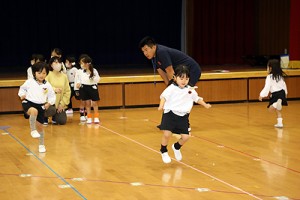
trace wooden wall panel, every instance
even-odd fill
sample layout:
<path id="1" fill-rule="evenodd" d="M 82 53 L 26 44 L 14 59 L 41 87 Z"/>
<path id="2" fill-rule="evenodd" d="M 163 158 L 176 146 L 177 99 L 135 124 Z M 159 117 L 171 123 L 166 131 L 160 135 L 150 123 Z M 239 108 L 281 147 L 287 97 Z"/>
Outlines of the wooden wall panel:
<path id="1" fill-rule="evenodd" d="M 159 104 L 160 98 L 159 100 L 160 95 L 162 92 L 166 87 L 164 83 L 160 82 L 155 85 L 152 83 L 139 83 L 125 84 L 125 106 L 144 105 L 150 105 Z"/>
<path id="2" fill-rule="evenodd" d="M 288 93 L 287 97 L 290 98 L 299 98 L 300 96 L 300 77 L 288 77 L 285 79 L 286 81 Z"/>
<path id="3" fill-rule="evenodd" d="M 234 101 L 247 100 L 247 79 L 230 79 L 228 80 L 217 80 L 201 81 L 197 83 L 198 88 L 197 91 L 199 95 L 199 96 L 203 97 L 205 101 L 209 102 L 226 101 Z"/>
<path id="4" fill-rule="evenodd" d="M 100 84 L 98 89 L 100 93 L 99 107 L 119 107 L 134 106 L 159 105 L 159 96 L 166 87 L 163 82 L 159 82 L 154 85 L 152 81 L 145 83 L 114 83 Z M 223 102 L 238 101 L 257 100 L 260 92 L 264 86 L 265 77 L 259 77 L 257 78 L 220 79 L 208 80 L 202 80 L 197 83 L 198 88 L 197 91 L 199 96 L 203 97 L 206 102 Z M 0 112 L 11 112 L 22 111 L 21 103 L 17 94 L 20 87 L 0 87 Z M 300 76 L 290 76 L 286 78 L 288 90 L 288 98 L 300 98 L 300 91 L 299 87 L 300 83 Z M 79 108 L 80 101 L 73 99 L 73 108 Z"/>
<path id="5" fill-rule="evenodd" d="M 252 78 L 254 79 L 249 79 L 249 100 L 258 100 L 259 95 L 264 86 L 265 82 L 265 78 Z M 290 98 L 299 98 L 300 96 L 300 77 L 286 77 L 285 79 L 287 87 L 288 93 L 287 97 Z"/>
<path id="6" fill-rule="evenodd" d="M 22 107 L 20 99 L 18 95 L 19 87 L 17 88 L 0 88 L 0 112 L 7 112 L 22 111 Z"/>
<path id="7" fill-rule="evenodd" d="M 255 78 L 253 79 L 249 79 L 249 100 L 258 100 L 260 92 L 263 88 L 265 83 L 265 78 Z"/>

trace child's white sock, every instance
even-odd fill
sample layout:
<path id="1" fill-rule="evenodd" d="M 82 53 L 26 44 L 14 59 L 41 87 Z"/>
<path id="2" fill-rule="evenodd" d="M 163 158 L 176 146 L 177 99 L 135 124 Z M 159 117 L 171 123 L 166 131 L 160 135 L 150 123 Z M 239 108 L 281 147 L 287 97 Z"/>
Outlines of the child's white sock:
<path id="1" fill-rule="evenodd" d="M 282 128 L 283 126 L 283 122 L 282 124 L 283 119 L 281 118 L 277 118 L 277 124 L 273 125 L 277 128 Z"/>
<path id="2" fill-rule="evenodd" d="M 277 123 L 281 125 L 282 125 L 283 118 L 277 118 Z"/>
<path id="3" fill-rule="evenodd" d="M 36 120 L 37 116 L 31 115 L 30 114 L 29 121 L 31 131 L 36 130 Z"/>
<path id="4" fill-rule="evenodd" d="M 40 131 L 42 132 L 39 132 L 40 136 L 39 139 L 39 145 L 44 145 L 44 131 Z"/>

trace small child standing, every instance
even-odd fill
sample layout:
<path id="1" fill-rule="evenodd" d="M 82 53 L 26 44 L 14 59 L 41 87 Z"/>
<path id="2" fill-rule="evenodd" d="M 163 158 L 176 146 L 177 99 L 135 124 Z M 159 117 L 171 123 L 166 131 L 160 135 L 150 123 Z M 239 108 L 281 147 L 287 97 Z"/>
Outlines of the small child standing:
<path id="1" fill-rule="evenodd" d="M 22 101 L 22 105 L 24 112 L 24 117 L 29 120 L 30 127 L 31 131 L 31 136 L 34 138 L 39 138 L 39 152 L 42 153 L 47 152 L 44 144 L 44 132 L 43 128 L 44 116 L 45 111 L 50 107 L 48 106 L 55 104 L 56 96 L 54 91 L 52 87 L 49 82 L 45 81 L 45 77 L 46 77 L 49 71 L 48 66 L 45 62 L 37 62 L 32 67 L 33 79 L 26 80 L 24 84 L 20 86 L 19 90 L 18 95 Z"/>
<path id="2" fill-rule="evenodd" d="M 44 56 L 41 54 L 32 54 L 31 58 L 30 63 L 31 64 L 29 68 L 28 66 L 27 73 L 27 79 L 35 78 L 33 76 L 33 75 L 31 67 L 36 63 L 41 61 L 45 61 Z"/>
<path id="3" fill-rule="evenodd" d="M 66 71 L 67 76 L 69 81 L 69 85 L 71 90 L 70 103 L 68 105 L 68 109 L 66 110 L 66 114 L 73 114 L 73 111 L 72 106 L 73 108 L 72 101 L 72 97 L 75 96 L 74 85 L 75 77 L 78 69 L 77 69 L 76 65 L 76 61 L 75 57 L 71 56 L 67 56 L 65 61 Z"/>
<path id="4" fill-rule="evenodd" d="M 75 78 L 75 89 L 74 87 L 75 92 L 79 90 L 79 95 L 82 100 L 83 101 L 86 108 L 87 114 L 87 119 L 86 123 L 89 124 L 93 123 L 92 117 L 93 117 L 91 113 L 91 107 L 93 107 L 94 113 L 94 123 L 98 124 L 100 123 L 99 119 L 98 106 L 98 101 L 100 100 L 99 96 L 98 87 L 98 83 L 100 79 L 100 77 L 97 70 L 93 67 L 92 60 L 88 55 L 84 54 L 80 56 L 80 58 L 79 62 L 82 70 L 78 70 L 77 74 Z"/>
<path id="5" fill-rule="evenodd" d="M 268 108 L 270 112 L 276 111 L 277 117 L 277 124 L 273 125 L 277 128 L 282 128 L 283 126 L 282 120 L 283 122 L 283 120 L 281 112 L 282 108 L 282 105 L 287 106 L 288 104 L 286 98 L 288 92 L 287 89 L 286 84 L 283 77 L 283 76 L 287 75 L 282 71 L 280 64 L 280 61 L 277 59 L 271 59 L 273 60 L 269 60 L 267 66 L 267 70 L 269 74 L 266 78 L 264 87 L 260 93 L 259 99 L 261 102 L 263 98 L 268 96 L 271 92 Z"/>
<path id="6" fill-rule="evenodd" d="M 175 157 L 178 161 L 182 160 L 182 155 L 180 149 L 187 141 L 189 138 L 189 130 L 188 132 L 189 124 L 188 116 L 193 106 L 194 102 L 199 104 L 210 109 L 211 105 L 206 103 L 203 98 L 198 96 L 197 92 L 193 88 L 188 85 L 190 73 L 187 67 L 183 65 L 180 65 L 175 68 L 174 82 L 166 88 L 163 92 L 160 97 L 160 102 L 158 110 L 164 110 L 163 113 L 160 129 L 163 131 L 163 135 L 160 150 L 162 154 L 162 159 L 164 163 L 170 163 L 171 159 L 168 153 L 167 146 L 172 134 L 173 133 L 182 135 L 179 141 L 172 145 Z"/>
<path id="7" fill-rule="evenodd" d="M 62 50 L 59 48 L 53 48 L 51 51 L 51 55 L 50 59 L 53 57 L 58 57 L 62 60 L 63 60 L 62 55 Z M 64 63 L 62 61 L 62 72 L 66 74 L 66 68 Z"/>

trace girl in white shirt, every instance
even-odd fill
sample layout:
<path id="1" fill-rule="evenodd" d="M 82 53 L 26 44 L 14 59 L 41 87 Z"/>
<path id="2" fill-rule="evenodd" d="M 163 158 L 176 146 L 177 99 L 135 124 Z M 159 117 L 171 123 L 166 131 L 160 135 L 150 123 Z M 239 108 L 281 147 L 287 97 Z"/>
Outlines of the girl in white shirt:
<path id="1" fill-rule="evenodd" d="M 78 70 L 75 79 L 75 89 L 74 87 L 75 92 L 79 90 L 79 95 L 82 101 L 83 101 L 86 108 L 87 114 L 87 119 L 86 123 L 89 124 L 93 123 L 93 116 L 94 118 L 94 123 L 98 124 L 100 123 L 98 109 L 98 102 L 100 99 L 98 89 L 98 83 L 100 79 L 100 77 L 97 70 L 93 67 L 92 60 L 88 55 L 84 54 L 80 58 L 79 62 L 82 69 L 83 70 Z M 91 111 L 91 107 L 93 107 L 94 113 L 94 117 Z"/>
<path id="2" fill-rule="evenodd" d="M 288 105 L 286 97 L 288 92 L 287 89 L 283 76 L 286 75 L 282 70 L 280 65 L 280 61 L 276 59 L 273 59 L 268 62 L 267 66 L 267 70 L 269 74 L 266 78 L 264 87 L 260 93 L 259 99 L 261 102 L 263 98 L 268 96 L 270 92 L 271 93 L 268 107 L 269 111 L 276 111 L 277 117 L 277 124 L 273 125 L 277 128 L 281 128 L 283 127 L 281 109 L 282 111 L 282 105 L 286 106 Z"/>
<path id="3" fill-rule="evenodd" d="M 19 90 L 18 95 L 22 101 L 22 105 L 24 112 L 24 117 L 29 120 L 30 127 L 31 131 L 31 136 L 34 138 L 39 138 L 39 152 L 42 153 L 47 152 L 44 143 L 44 133 L 43 126 L 45 109 L 46 111 L 51 105 L 55 104 L 56 98 L 55 92 L 49 82 L 45 81 L 45 77 L 46 77 L 49 71 L 48 66 L 45 62 L 37 62 L 32 67 L 33 78 L 26 80 L 24 84 L 20 86 Z"/>
<path id="4" fill-rule="evenodd" d="M 164 163 L 170 163 L 171 159 L 168 154 L 167 146 L 172 133 L 178 134 L 182 135 L 179 141 L 172 145 L 172 148 L 174 152 L 175 157 L 179 162 L 182 158 L 180 149 L 186 142 L 189 138 L 189 130 L 188 132 L 189 124 L 188 116 L 193 106 L 194 102 L 199 104 L 210 109 L 211 105 L 206 103 L 203 98 L 198 96 L 197 92 L 193 88 L 188 85 L 189 81 L 190 73 L 186 65 L 180 65 L 175 68 L 174 83 L 168 86 L 163 92 L 160 97 L 160 102 L 158 110 L 164 110 L 163 113 L 160 129 L 163 131 L 163 135 L 162 139 L 161 146 L 162 159 Z"/>

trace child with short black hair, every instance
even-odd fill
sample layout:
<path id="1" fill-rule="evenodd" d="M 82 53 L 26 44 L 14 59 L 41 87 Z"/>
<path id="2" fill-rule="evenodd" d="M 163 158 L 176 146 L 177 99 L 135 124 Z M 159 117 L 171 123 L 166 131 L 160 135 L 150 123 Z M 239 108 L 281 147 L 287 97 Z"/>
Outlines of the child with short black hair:
<path id="1" fill-rule="evenodd" d="M 70 103 L 69 101 L 68 107 L 66 111 L 66 114 L 73 114 L 73 108 L 72 101 L 72 97 L 75 96 L 74 85 L 75 77 L 78 70 L 76 63 L 76 58 L 73 56 L 67 56 L 65 60 L 65 64 L 67 72 L 66 73 L 69 81 L 69 85 L 71 90 Z"/>
<path id="2" fill-rule="evenodd" d="M 63 51 L 62 53 L 62 49 L 58 48 L 53 48 L 51 51 L 51 55 L 50 59 L 53 57 L 58 57 L 62 60 L 63 60 L 62 55 Z M 66 67 L 64 63 L 62 61 L 62 72 L 66 74 Z"/>
<path id="3" fill-rule="evenodd" d="M 194 102 L 199 104 L 210 109 L 211 105 L 205 102 L 201 96 L 200 98 L 194 88 L 188 85 L 189 81 L 190 73 L 188 68 L 184 65 L 180 65 L 175 68 L 174 82 L 165 89 L 162 93 L 160 97 L 160 102 L 158 110 L 164 110 L 163 114 L 160 128 L 163 132 L 161 147 L 162 159 L 164 163 L 170 163 L 171 159 L 168 153 L 167 146 L 172 133 L 178 134 L 182 135 L 179 141 L 172 145 L 175 157 L 178 161 L 182 160 L 182 155 L 179 149 L 186 143 L 189 138 L 189 130 L 188 132 L 189 124 L 188 116 L 193 106 Z"/>
<path id="4" fill-rule="evenodd" d="M 34 138 L 39 138 L 39 152 L 42 153 L 47 152 L 44 143 L 44 133 L 43 126 L 45 109 L 46 111 L 51 105 L 55 104 L 56 96 L 54 91 L 51 85 L 45 79 L 49 71 L 48 66 L 45 62 L 36 62 L 32 67 L 33 79 L 26 80 L 24 84 L 20 86 L 19 90 L 18 95 L 22 101 L 22 105 L 24 112 L 24 117 L 29 120 L 30 127 L 31 131 L 31 136 Z"/>
<path id="5" fill-rule="evenodd" d="M 32 68 L 31 68 L 35 63 L 43 61 L 44 62 L 45 60 L 43 55 L 41 54 L 32 54 L 30 61 L 30 67 L 28 67 L 27 72 L 27 79 L 31 79 L 34 78 L 32 71 Z"/>
<path id="6" fill-rule="evenodd" d="M 267 70 L 269 74 L 266 78 L 264 87 L 260 93 L 259 99 L 261 102 L 263 98 L 268 96 L 271 92 L 268 108 L 270 112 L 271 112 L 275 111 L 277 115 L 277 124 L 273 125 L 277 128 L 282 128 L 283 126 L 282 120 L 283 122 L 283 120 L 281 112 L 282 108 L 282 105 L 286 106 L 288 105 L 286 97 L 288 92 L 287 89 L 286 84 L 283 77 L 287 75 L 282 71 L 280 64 L 280 61 L 277 59 L 271 59 L 270 61 L 269 59 L 267 66 Z"/>

